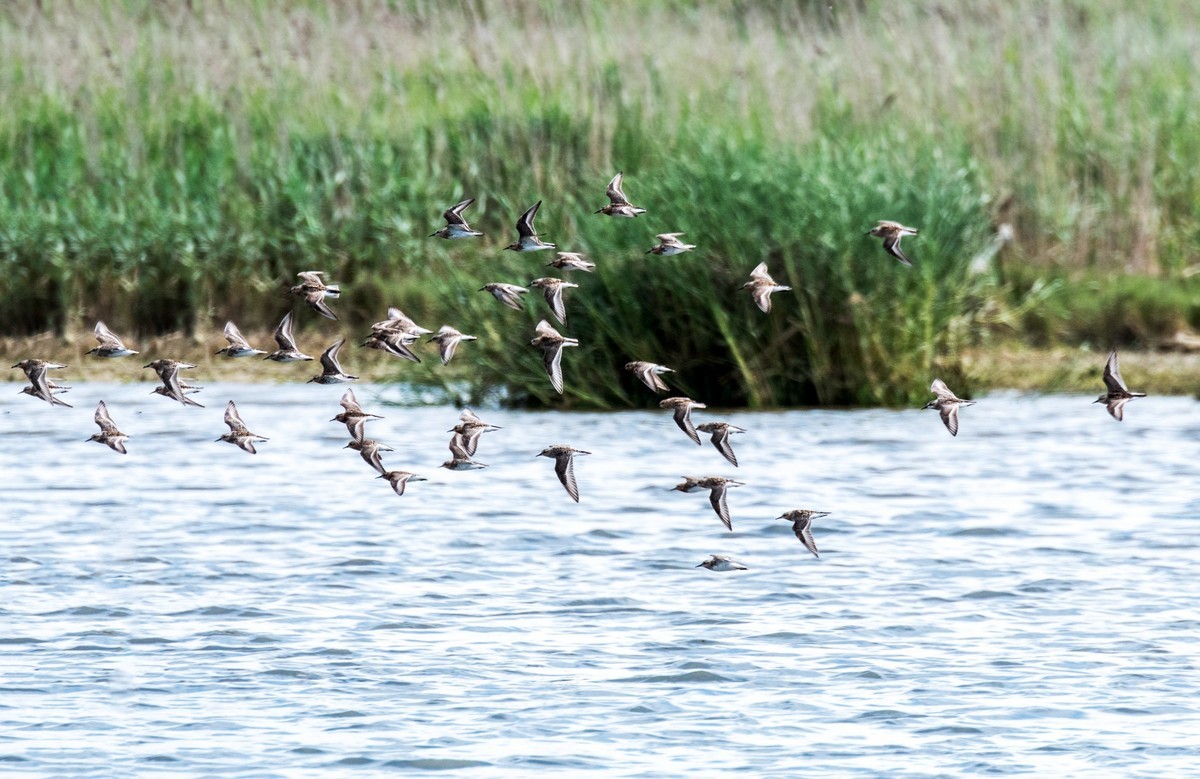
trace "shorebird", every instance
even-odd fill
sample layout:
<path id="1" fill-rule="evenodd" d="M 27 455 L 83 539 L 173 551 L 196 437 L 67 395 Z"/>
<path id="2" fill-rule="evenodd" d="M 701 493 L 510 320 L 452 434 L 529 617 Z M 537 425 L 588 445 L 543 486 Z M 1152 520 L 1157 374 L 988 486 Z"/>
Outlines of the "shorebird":
<path id="1" fill-rule="evenodd" d="M 438 332 L 429 338 L 429 342 L 438 343 L 442 364 L 447 366 L 454 356 L 460 342 L 477 340 L 477 336 L 464 334 L 449 325 L 443 325 Z"/>
<path id="2" fill-rule="evenodd" d="M 32 383 L 35 379 L 35 375 L 40 375 L 45 376 L 46 372 L 50 370 L 64 369 L 70 366 L 39 359 L 25 359 L 11 366 L 12 369 L 20 368 Z"/>
<path id="3" fill-rule="evenodd" d="M 706 408 L 706 404 L 696 402 L 686 397 L 673 397 L 662 400 L 659 404 L 661 408 L 673 410 L 674 420 L 681 430 L 698 445 L 702 444 L 690 417 L 693 408 Z"/>
<path id="4" fill-rule="evenodd" d="M 660 256 L 673 256 L 696 248 L 696 245 L 685 244 L 678 239 L 678 237 L 686 234 L 682 232 L 660 234 L 655 237 L 660 243 L 650 249 L 645 253 L 654 254 Z"/>
<path id="5" fill-rule="evenodd" d="M 462 410 L 459 423 L 449 431 L 457 434 L 461 445 L 468 457 L 473 457 L 476 452 L 479 439 L 483 433 L 500 430 L 500 427 L 483 422 L 470 408 Z"/>
<path id="6" fill-rule="evenodd" d="M 434 233 L 429 237 L 439 237 L 445 239 L 453 239 L 477 237 L 483 236 L 483 233 L 472 229 L 462 216 L 462 212 L 475 202 L 475 198 L 468 198 L 454 205 L 443 213 L 443 217 L 448 224 Z M 402 485 L 398 494 L 402 494 L 403 488 Z"/>
<path id="7" fill-rule="evenodd" d="M 711 441 L 716 449 L 734 466 L 738 466 L 738 462 L 729 440 L 730 435 L 734 433 L 744 433 L 745 430 L 724 422 L 712 422 L 699 425 L 696 430 L 711 434 Z"/>
<path id="8" fill-rule="evenodd" d="M 222 441 L 236 445 L 241 449 L 251 454 L 256 454 L 255 442 L 264 442 L 270 440 L 265 437 L 252 433 L 247 427 L 241 418 L 236 408 L 234 401 L 230 400 L 227 405 L 224 416 L 224 423 L 230 427 L 230 432 L 222 435 L 215 441 Z"/>
<path id="9" fill-rule="evenodd" d="M 487 291 L 499 302 L 515 310 L 519 311 L 524 309 L 518 296 L 528 293 L 527 289 L 518 285 L 495 282 L 486 284 L 478 291 Z"/>
<path id="10" fill-rule="evenodd" d="M 884 220 L 880 220 L 877 225 L 865 234 L 883 238 L 883 247 L 886 252 L 907 266 L 912 266 L 911 262 L 903 253 L 900 248 L 900 241 L 903 236 L 919 234 L 917 229 L 907 227 L 897 222 Z"/>
<path id="11" fill-rule="evenodd" d="M 106 445 L 113 450 L 122 454 L 126 454 L 125 440 L 129 437 L 120 431 L 109 414 L 105 403 L 102 399 L 98 404 L 94 417 L 94 421 L 100 428 L 100 433 L 93 434 L 88 440 L 98 442 Z"/>
<path id="12" fill-rule="evenodd" d="M 344 373 L 338 360 L 338 353 L 345 341 L 344 337 L 340 338 L 322 353 L 320 360 L 323 370 L 321 374 L 310 379 L 308 383 L 331 384 L 346 383 L 357 380 L 357 376 L 348 375 Z"/>
<path id="13" fill-rule="evenodd" d="M 293 313 L 290 311 L 285 314 L 274 334 L 274 338 L 279 348 L 264 359 L 283 363 L 314 360 L 312 357 L 298 351 L 292 332 Z"/>
<path id="14" fill-rule="evenodd" d="M 414 342 L 416 336 L 400 331 L 394 331 L 374 330 L 360 345 L 364 347 L 377 349 L 398 357 L 417 363 L 421 361 L 419 357 L 409 349 L 409 344 Z"/>
<path id="15" fill-rule="evenodd" d="M 579 346 L 578 339 L 563 336 L 544 319 L 538 323 L 535 329 L 535 336 L 531 341 L 532 346 L 539 348 L 543 351 L 543 363 L 553 387 L 559 394 L 563 394 L 564 386 L 561 367 L 562 349 L 568 346 Z"/>
<path id="16" fill-rule="evenodd" d="M 140 352 L 128 348 L 122 343 L 121 339 L 111 332 L 102 321 L 97 321 L 93 333 L 100 345 L 86 352 L 103 358 L 116 358 L 135 355 Z"/>
<path id="17" fill-rule="evenodd" d="M 347 388 L 341 399 L 340 404 L 344 410 L 329 421 L 336 421 L 345 424 L 349 433 L 353 439 L 362 439 L 364 435 L 364 426 L 367 421 L 373 419 L 382 419 L 383 416 L 367 413 L 363 410 L 357 401 L 352 388 Z"/>
<path id="18" fill-rule="evenodd" d="M 177 401 L 186 406 L 204 407 L 203 405 L 186 396 L 191 391 L 195 391 L 201 388 L 188 386 L 179 376 L 181 370 L 196 368 L 194 364 L 168 359 L 158 359 L 144 366 L 144 368 L 152 368 L 158 375 L 162 382 L 162 386 L 155 388 L 151 394 L 158 394 Z"/>
<path id="19" fill-rule="evenodd" d="M 771 309 L 771 297 L 772 293 L 783 291 L 790 291 L 792 287 L 777 284 L 767 271 L 766 263 L 762 262 L 751 271 L 752 280 L 743 285 L 743 289 L 749 289 L 757 306 L 765 313 L 769 313 Z"/>
<path id="20" fill-rule="evenodd" d="M 673 372 L 673 369 L 666 366 L 644 361 L 634 361 L 626 364 L 625 369 L 634 373 L 637 378 L 655 393 L 669 391 L 669 388 L 660 376 L 667 372 Z"/>
<path id="21" fill-rule="evenodd" d="M 47 375 L 47 371 L 65 368 L 69 366 L 38 359 L 26 359 L 15 364 L 11 368 L 21 368 L 26 375 L 30 382 L 30 386 L 23 388 L 21 392 L 45 401 L 51 404 L 71 408 L 72 406 L 53 395 L 57 391 L 64 391 L 69 388 L 54 383 Z"/>
<path id="22" fill-rule="evenodd" d="M 307 271 L 296 274 L 301 279 L 301 283 L 290 289 L 291 294 L 296 295 L 304 299 L 311 308 L 323 316 L 336 321 L 338 318 L 325 302 L 325 298 L 336 298 L 340 296 L 340 288 L 336 285 L 326 285 L 322 280 L 323 272 L 315 271 Z"/>
<path id="23" fill-rule="evenodd" d="M 775 519 L 785 519 L 792 522 L 792 529 L 795 535 L 812 554 L 819 559 L 819 554 L 811 529 L 813 519 L 828 516 L 829 512 L 816 511 L 805 509 L 799 509 L 786 512 Z"/>
<path id="24" fill-rule="evenodd" d="M 690 477 L 683 477 L 685 481 L 673 489 L 683 492 L 692 492 L 706 489 L 710 491 L 710 504 L 728 530 L 732 530 L 731 518 L 726 498 L 727 489 L 731 487 L 744 486 L 743 483 L 722 477 L 711 476 L 697 479 Z"/>
<path id="25" fill-rule="evenodd" d="M 547 264 L 547 267 L 553 267 L 564 271 L 573 270 L 577 270 L 585 272 L 593 272 L 595 268 L 595 264 L 585 259 L 581 254 L 572 252 L 556 252 L 556 259 Z"/>
<path id="26" fill-rule="evenodd" d="M 534 227 L 534 219 L 543 201 L 539 200 L 522 215 L 516 224 L 518 235 L 517 241 L 505 247 L 505 250 L 511 250 L 521 252 L 536 251 L 556 248 L 555 244 L 542 241 L 539 237 Z"/>
<path id="27" fill-rule="evenodd" d="M 420 336 L 429 334 L 433 331 L 418 325 L 402 311 L 396 307 L 389 307 L 387 311 L 387 319 L 376 323 L 371 326 L 373 332 L 379 331 L 398 332 L 410 337 L 410 342 L 417 340 Z"/>
<path id="28" fill-rule="evenodd" d="M 251 347 L 247 340 L 232 321 L 228 321 L 224 327 L 223 334 L 229 345 L 219 350 L 215 354 L 233 358 L 251 357 L 268 352 Z"/>
<path id="29" fill-rule="evenodd" d="M 1118 421 L 1123 421 L 1123 408 L 1130 399 L 1141 397 L 1146 397 L 1145 393 L 1129 391 L 1119 371 L 1117 352 L 1113 349 L 1108 358 L 1103 375 L 1103 380 L 1107 388 L 1107 392 L 1099 397 L 1094 403 L 1105 403 L 1108 411 L 1112 417 Z"/>
<path id="30" fill-rule="evenodd" d="M 384 475 L 387 471 L 382 464 L 380 452 L 385 451 L 392 452 L 393 448 L 373 439 L 357 436 L 342 448 L 348 448 L 359 452 L 363 460 L 379 473 Z"/>
<path id="31" fill-rule="evenodd" d="M 406 484 L 410 481 L 427 481 L 426 478 L 404 471 L 387 471 L 375 478 L 388 480 L 392 488 L 398 496 L 403 496 L 405 491 Z M 453 236 L 456 237 L 466 237 L 464 236 Z"/>
<path id="32" fill-rule="evenodd" d="M 389 307 L 387 319 L 372 325 L 370 335 L 362 342 L 362 346 L 378 349 L 410 361 L 420 363 L 420 358 L 408 347 L 420 339 L 421 335 L 433 332 L 419 326 L 398 308 Z"/>
<path id="33" fill-rule="evenodd" d="M 555 459 L 555 472 L 569 495 L 575 502 L 579 502 L 580 498 L 573 467 L 573 460 L 576 455 L 587 455 L 591 453 L 565 445 L 554 445 L 544 449 L 537 455 Z"/>
<path id="34" fill-rule="evenodd" d="M 36 384 L 22 387 L 19 394 L 26 394 L 54 405 L 73 408 L 72 404 L 69 404 L 57 397 L 58 393 L 65 392 L 68 388 L 64 388 L 53 384 L 49 388 L 48 394 L 41 389 Z"/>
<path id="35" fill-rule="evenodd" d="M 958 410 L 960 406 L 974 405 L 975 401 L 958 399 L 942 380 L 936 378 L 929 389 L 938 397 L 927 403 L 924 409 L 934 409 L 939 411 L 942 420 L 952 436 L 956 436 L 959 428 L 958 419 Z"/>
<path id="36" fill-rule="evenodd" d="M 486 464 L 473 460 L 466 450 L 462 437 L 457 434 L 451 438 L 449 446 L 452 457 L 439 466 L 454 471 L 460 471 L 480 469 L 488 467 Z"/>
<path id="37" fill-rule="evenodd" d="M 532 288 L 539 288 L 543 290 L 545 298 L 555 318 L 562 324 L 566 325 L 566 315 L 563 295 L 566 288 L 578 288 L 578 285 L 564 280 L 548 277 L 534 279 L 529 285 Z"/>
<path id="38" fill-rule="evenodd" d="M 702 567 L 709 570 L 721 572 L 739 570 L 748 570 L 747 566 L 726 556 L 716 555 L 712 555 L 695 567 Z"/>
<path id="39" fill-rule="evenodd" d="M 631 204 L 622 190 L 623 173 L 619 172 L 612 178 L 605 192 L 611 203 L 593 213 L 611 216 L 633 218 L 640 214 L 645 213 L 646 209 Z"/>

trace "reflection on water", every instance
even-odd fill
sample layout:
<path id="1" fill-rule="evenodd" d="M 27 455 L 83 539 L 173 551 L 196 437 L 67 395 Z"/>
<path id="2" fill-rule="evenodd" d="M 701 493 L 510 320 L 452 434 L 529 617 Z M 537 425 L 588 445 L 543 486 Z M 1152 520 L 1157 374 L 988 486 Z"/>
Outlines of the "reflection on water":
<path id="1" fill-rule="evenodd" d="M 477 457 L 491 468 L 458 474 L 441 470 L 455 409 L 382 407 L 392 389 L 357 387 L 363 405 L 386 416 L 367 431 L 396 449 L 383 462 L 427 477 L 398 498 L 345 443 L 344 426 L 331 422 L 342 388 L 317 386 L 208 386 L 194 410 L 148 394 L 149 386 L 76 385 L 64 410 L 10 392 L 0 393 L 0 470 L 4 483 L 0 726 L 5 766 L 32 774 L 258 771 L 258 775 L 307 775 L 323 769 L 460 769 L 469 776 L 525 776 L 534 771 L 595 769 L 605 776 L 664 776 L 699 770 L 743 769 L 757 776 L 1019 774 L 1189 775 L 1200 767 L 1197 669 L 1200 404 L 1180 397 L 1136 400 L 1118 424 L 1088 398 L 993 395 L 962 411 L 960 436 L 951 439 L 933 411 L 696 412 L 696 421 L 726 419 L 750 431 L 733 440 L 742 467 L 734 470 L 708 443 L 698 448 L 662 413 L 569 414 L 486 411 L 484 418 L 505 428 L 483 437 Z M 726 533 L 703 495 L 670 491 L 684 474 L 731 476 L 747 483 L 729 494 L 734 533 Z M 558 442 L 594 452 L 575 463 L 583 502 L 573 504 L 538 451 Z M 249 428 L 270 438 L 254 457 L 216 441 L 226 400 L 234 398 Z M 801 507 L 832 511 L 815 526 L 822 559 L 812 559 L 777 515 Z M 130 440 L 128 457 L 87 441 L 100 397 Z M 721 574 L 693 567 L 712 552 L 736 557 L 751 570 Z"/>

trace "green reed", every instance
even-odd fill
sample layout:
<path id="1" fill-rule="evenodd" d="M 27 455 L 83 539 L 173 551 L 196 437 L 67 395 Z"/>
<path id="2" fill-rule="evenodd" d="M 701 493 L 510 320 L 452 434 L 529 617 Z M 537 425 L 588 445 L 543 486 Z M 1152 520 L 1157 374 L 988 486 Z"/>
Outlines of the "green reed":
<path id="1" fill-rule="evenodd" d="M 1181 1 L 1135 11 L 1113 2 L 1045 8 L 1031 2 L 972 4 L 968 11 L 937 5 L 778 8 L 768 3 L 465 4 L 192 3 L 193 11 L 144 2 L 46 3 L 44 10 L 9 10 L 0 15 L 0 84 L 8 109 L 0 117 L 0 333 L 68 330 L 101 315 L 114 327 L 144 333 L 211 328 L 232 316 L 245 328 L 270 327 L 292 302 L 285 293 L 297 270 L 322 269 L 348 290 L 339 307 L 348 328 L 377 320 L 387 305 L 400 305 L 429 327 L 448 322 L 482 337 L 460 351 L 461 366 L 401 365 L 396 374 L 478 396 L 501 385 L 515 402 L 555 402 L 528 337 L 546 308 L 533 292 L 524 315 L 504 308 L 478 289 L 485 281 L 529 282 L 551 256 L 502 253 L 519 211 L 543 198 L 538 227 L 561 248 L 588 253 L 599 272 L 570 275 L 568 332 L 584 343 L 564 356 L 570 404 L 601 406 L 651 402 L 620 368 L 628 359 L 652 359 L 673 366 L 680 390 L 717 404 L 900 403 L 922 394 L 933 373 L 962 382 L 957 352 L 1002 308 L 1022 305 L 1021 278 L 1129 268 L 1176 278 L 1195 262 L 1200 184 L 1193 161 L 1200 149 L 1200 88 L 1191 74 L 1200 14 Z M 429 237 L 443 208 L 465 195 L 479 198 L 467 217 L 487 238 L 445 243 Z M 922 228 L 905 246 L 917 267 L 904 269 L 862 233 L 881 217 Z M 626 172 L 628 193 L 650 212 L 635 221 L 596 217 L 606 180 L 619 168 Z M 794 292 L 777 295 L 771 316 L 762 315 L 740 287 L 760 260 Z M 1000 275 L 970 271 L 998 222 L 1012 223 L 1017 238 L 1003 250 Z M 655 232 L 685 231 L 698 250 L 673 259 L 646 256 Z"/>

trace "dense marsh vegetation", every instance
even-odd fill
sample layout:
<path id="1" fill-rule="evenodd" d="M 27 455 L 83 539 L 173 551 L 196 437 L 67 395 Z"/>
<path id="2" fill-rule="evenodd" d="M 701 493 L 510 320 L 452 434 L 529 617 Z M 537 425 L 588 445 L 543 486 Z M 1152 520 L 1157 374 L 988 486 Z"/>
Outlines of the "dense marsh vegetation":
<path id="1" fill-rule="evenodd" d="M 6 99 L 0 130 L 0 333 L 74 330 L 98 316 L 130 334 L 218 328 L 230 316 L 246 329 L 269 328 L 291 303 L 285 290 L 297 270 L 324 269 L 348 291 L 338 307 L 347 334 L 397 304 L 428 327 L 450 322 L 481 338 L 461 351 L 451 371 L 400 363 L 398 377 L 463 382 L 474 395 L 503 384 L 514 401 L 553 402 L 529 335 L 546 308 L 533 294 L 523 315 L 500 306 L 478 288 L 486 281 L 529 283 L 551 256 L 502 252 L 519 212 L 543 198 L 537 227 L 562 249 L 585 252 L 599 267 L 568 292 L 569 332 L 584 343 L 565 357 L 568 401 L 578 405 L 647 403 L 649 395 L 618 368 L 632 358 L 674 366 L 681 390 L 715 404 L 898 403 L 923 394 L 934 371 L 966 392 L 959 354 L 970 342 L 1015 336 L 1041 342 L 1148 343 L 1200 320 L 1200 7 L 1178 0 L 1133 7 L 1117 2 L 836 3 L 591 3 L 289 2 L 45 2 L 0 10 L 0 91 Z M 905 246 L 916 267 L 904 269 L 862 233 L 882 217 L 922 228 Z M 430 238 L 442 209 L 466 195 L 479 198 L 467 217 L 485 239 L 448 242 Z M 624 169 L 628 195 L 650 212 L 634 221 L 596 217 L 606 181 Z M 739 288 L 760 260 L 794 292 L 778 295 L 769 317 Z M 685 231 L 698 250 L 672 259 L 645 256 L 655 232 Z M 1012 241 L 997 241 L 999 225 L 1011 225 Z M 300 327 L 330 327 L 303 316 Z"/>

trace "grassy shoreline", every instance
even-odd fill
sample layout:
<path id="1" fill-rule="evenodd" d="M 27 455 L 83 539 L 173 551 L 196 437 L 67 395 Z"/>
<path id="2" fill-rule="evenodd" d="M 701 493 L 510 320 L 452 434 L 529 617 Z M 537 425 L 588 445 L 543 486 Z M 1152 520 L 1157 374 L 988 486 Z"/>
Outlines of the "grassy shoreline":
<path id="1" fill-rule="evenodd" d="M 90 332 L 79 331 L 69 342 L 49 332 L 32 337 L 0 339 L 0 359 L 6 367 L 25 357 L 35 356 L 69 365 L 62 376 L 73 381 L 126 382 L 157 382 L 155 375 L 141 366 L 153 358 L 169 357 L 191 361 L 198 367 L 189 373 L 202 381 L 223 381 L 249 383 L 302 383 L 321 371 L 316 359 L 310 363 L 281 365 L 254 358 L 231 360 L 213 353 L 224 344 L 218 332 L 203 340 L 177 333 L 131 344 L 143 353 L 117 360 L 96 359 L 84 353 L 94 345 Z M 1101 376 L 1107 352 L 1084 346 L 1033 347 L 1011 340 L 965 350 L 962 370 L 971 393 L 959 392 L 963 396 L 1006 390 L 1040 393 L 1098 393 L 1103 391 Z M 461 403 L 481 401 L 457 391 L 468 385 L 474 367 L 469 344 L 464 346 L 449 368 L 440 365 L 433 345 L 415 348 L 423 363 L 410 364 L 375 350 L 360 348 L 349 335 L 342 354 L 343 367 L 366 383 L 407 382 L 429 391 L 426 397 Z M 1132 388 L 1156 395 L 1200 396 L 1200 351 L 1141 350 L 1120 350 L 1122 372 Z M 335 338 L 308 334 L 298 337 L 301 350 L 315 357 Z M 657 400 L 646 392 L 632 395 L 626 408 L 653 407 Z M 271 331 L 246 333 L 252 344 L 270 349 Z M 25 379 L 16 369 L 0 374 L 0 380 L 18 384 Z M 531 367 L 540 367 L 540 358 L 534 349 L 522 354 Z"/>

